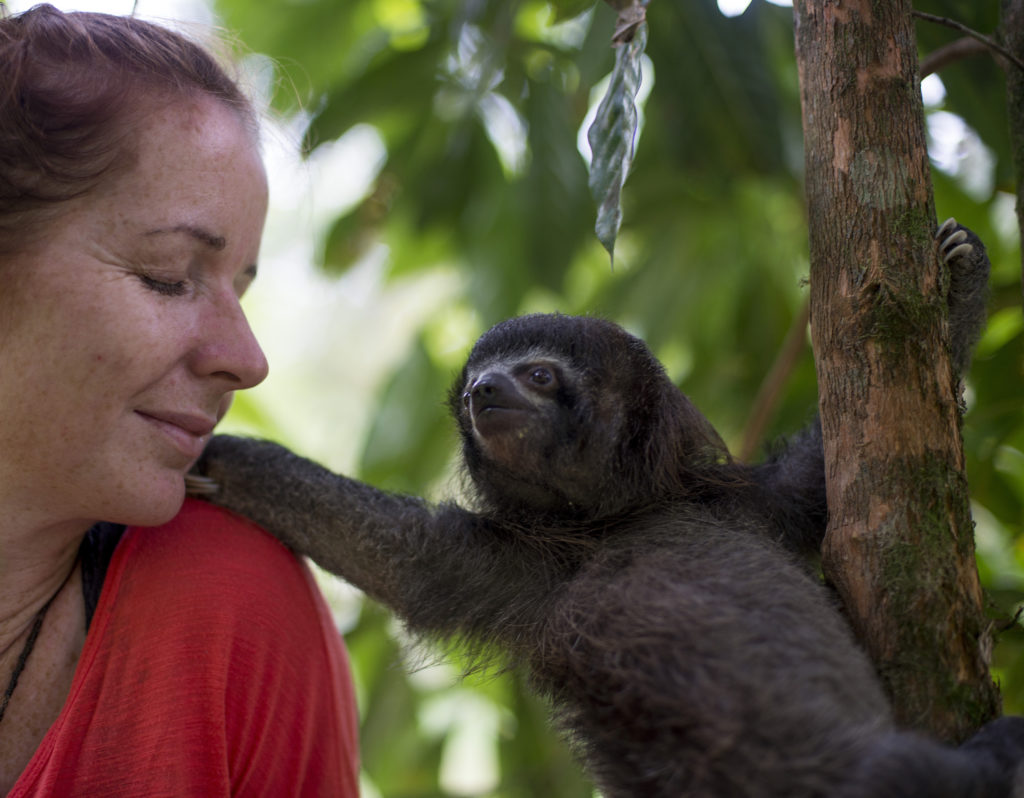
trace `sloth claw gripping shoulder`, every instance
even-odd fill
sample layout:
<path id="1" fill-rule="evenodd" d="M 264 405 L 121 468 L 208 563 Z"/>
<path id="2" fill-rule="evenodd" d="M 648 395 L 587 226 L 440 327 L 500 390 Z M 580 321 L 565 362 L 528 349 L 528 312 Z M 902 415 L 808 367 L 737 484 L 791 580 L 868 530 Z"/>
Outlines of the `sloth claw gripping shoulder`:
<path id="1" fill-rule="evenodd" d="M 471 634 L 487 638 L 501 636 L 508 618 L 533 618 L 537 604 L 523 588 L 542 567 L 535 552 L 502 546 L 488 523 L 452 503 L 433 506 L 418 497 L 390 493 L 333 472 L 274 443 L 262 440 L 219 435 L 212 439 L 196 467 L 202 476 L 216 484 L 216 491 L 202 497 L 254 521 L 300 555 L 304 555 L 393 609 L 414 631 L 447 635 Z"/>
<path id="2" fill-rule="evenodd" d="M 219 435 L 212 438 L 197 466 L 199 472 L 217 485 L 217 491 L 203 498 L 253 520 L 299 554 L 306 555 L 328 570 L 340 575 L 371 594 L 393 597 L 394 587 L 386 549 L 388 539 L 411 529 L 421 529 L 431 521 L 430 509 L 414 498 L 395 496 L 337 474 L 274 443 L 261 440 Z"/>

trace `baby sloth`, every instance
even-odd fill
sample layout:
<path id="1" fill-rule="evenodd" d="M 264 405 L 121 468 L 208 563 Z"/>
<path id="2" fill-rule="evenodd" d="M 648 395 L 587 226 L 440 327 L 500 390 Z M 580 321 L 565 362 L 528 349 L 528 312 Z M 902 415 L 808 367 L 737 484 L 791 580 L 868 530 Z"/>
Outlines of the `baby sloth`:
<path id="1" fill-rule="evenodd" d="M 480 650 L 499 650 L 527 672 L 605 798 L 1006 797 L 1024 736 L 1014 719 L 1001 719 L 958 750 L 897 729 L 873 669 L 822 586 L 800 563 L 800 554 L 817 548 L 824 532 L 826 513 L 820 433 L 812 427 L 766 464 L 734 464 L 712 426 L 670 380 L 644 343 L 607 320 L 536 314 L 498 324 L 476 343 L 449 396 L 475 501 L 471 510 L 449 503 L 434 507 L 415 497 L 392 495 L 330 472 L 272 443 L 217 436 L 204 457 L 201 469 L 221 487 L 213 500 L 255 520 L 292 547 L 392 609 L 420 636 L 467 641 Z M 942 230 L 942 254 L 954 272 L 952 306 L 963 296 L 981 303 L 988 264 L 983 248 L 949 225 Z M 982 315 L 954 308 L 966 321 L 954 332 L 956 352 L 968 349 Z"/>

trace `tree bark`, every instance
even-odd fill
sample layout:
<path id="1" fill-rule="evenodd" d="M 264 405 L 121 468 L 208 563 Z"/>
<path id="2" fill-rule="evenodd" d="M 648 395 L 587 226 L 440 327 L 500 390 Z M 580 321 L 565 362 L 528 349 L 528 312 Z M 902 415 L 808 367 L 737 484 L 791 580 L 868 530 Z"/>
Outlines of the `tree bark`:
<path id="1" fill-rule="evenodd" d="M 811 264 L 811 325 L 818 379 L 831 517 L 822 556 L 825 575 L 840 593 L 855 631 L 877 665 L 900 722 L 956 742 L 999 712 L 999 694 L 988 673 L 991 639 L 974 558 L 973 529 L 964 474 L 957 392 L 950 364 L 943 269 L 934 254 L 931 238 L 935 223 L 910 0 L 798 0 L 794 3 L 797 57 L 802 97 Z"/>

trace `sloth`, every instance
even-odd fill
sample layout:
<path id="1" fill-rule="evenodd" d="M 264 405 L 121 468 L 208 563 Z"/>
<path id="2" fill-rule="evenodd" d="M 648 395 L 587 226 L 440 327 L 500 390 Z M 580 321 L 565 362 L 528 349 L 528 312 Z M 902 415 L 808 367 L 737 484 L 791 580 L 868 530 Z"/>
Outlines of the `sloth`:
<path id="1" fill-rule="evenodd" d="M 501 653 L 511 667 L 523 667 L 604 798 L 812 798 L 1008 797 L 1024 746 L 1023 719 L 999 718 L 958 749 L 897 728 L 872 664 L 856 643 L 834 600 L 802 559 L 819 548 L 827 519 L 822 445 L 816 423 L 758 466 L 734 462 L 711 425 L 672 381 L 644 343 L 608 320 L 556 315 L 529 315 L 496 325 L 478 340 L 449 394 L 472 498 L 466 507 L 384 492 L 327 470 L 270 442 L 217 435 L 205 454 L 199 470 L 220 487 L 211 500 L 247 517 L 395 612 L 419 636 Z M 982 322 L 989 260 L 976 236 L 951 221 L 937 233 L 938 251 L 951 270 L 952 361 L 963 370 Z"/>

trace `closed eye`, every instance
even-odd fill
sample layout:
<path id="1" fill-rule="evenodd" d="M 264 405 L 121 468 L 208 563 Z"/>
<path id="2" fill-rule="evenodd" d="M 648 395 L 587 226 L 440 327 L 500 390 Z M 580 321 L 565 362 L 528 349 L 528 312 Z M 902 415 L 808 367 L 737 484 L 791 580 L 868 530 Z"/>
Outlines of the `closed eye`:
<path id="1" fill-rule="evenodd" d="M 162 281 L 144 274 L 137 275 L 145 287 L 155 292 L 165 296 L 183 296 L 187 291 L 188 285 L 186 281 Z"/>

